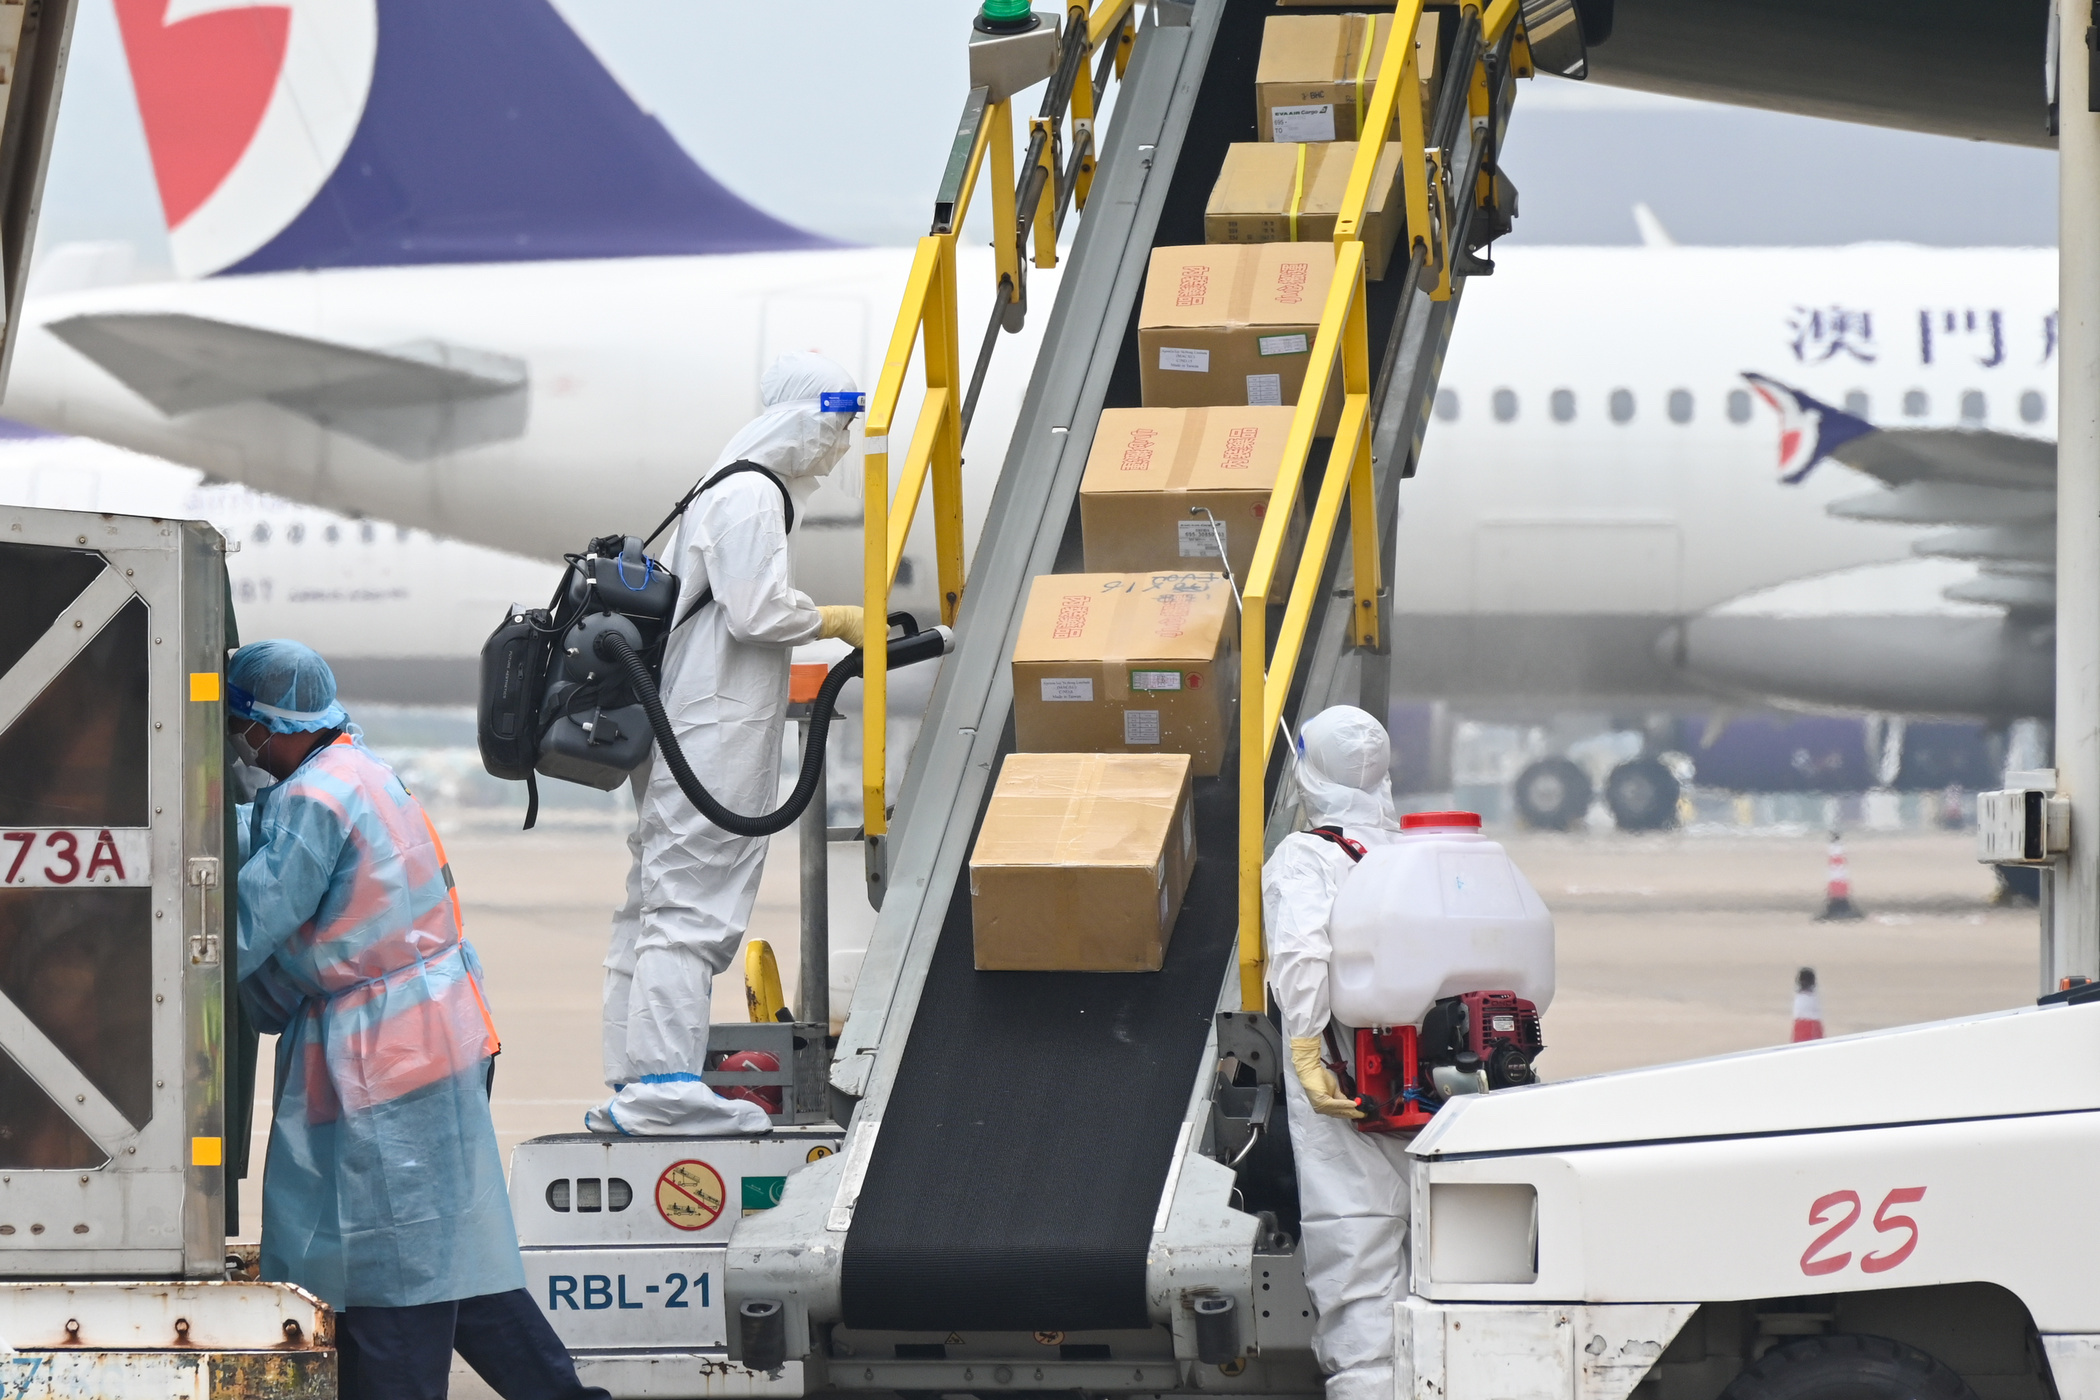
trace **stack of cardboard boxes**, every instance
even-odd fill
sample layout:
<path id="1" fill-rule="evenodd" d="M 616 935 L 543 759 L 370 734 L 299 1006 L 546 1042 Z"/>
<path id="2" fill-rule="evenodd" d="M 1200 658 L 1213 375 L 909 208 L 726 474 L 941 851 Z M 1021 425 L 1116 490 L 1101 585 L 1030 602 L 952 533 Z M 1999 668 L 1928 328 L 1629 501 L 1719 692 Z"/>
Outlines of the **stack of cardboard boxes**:
<path id="1" fill-rule="evenodd" d="M 1374 96 L 1393 16 L 1389 14 L 1326 14 L 1267 18 L 1256 78 L 1258 142 L 1232 144 L 1206 208 L 1205 237 L 1208 244 L 1330 240 L 1358 149 L 1360 118 Z M 1394 125 L 1379 136 L 1386 143 L 1375 169 L 1360 235 L 1365 246 L 1367 277 L 1382 279 L 1403 231 L 1404 216 L 1398 183 L 1400 110 L 1396 103 Z M 1436 14 L 1423 15 L 1416 37 L 1420 108 L 1426 128 L 1434 95 L 1437 39 Z"/>
<path id="2" fill-rule="evenodd" d="M 1322 14 L 1268 19 L 1256 85 L 1260 142 L 1231 146 L 1207 209 L 1205 245 L 1154 249 L 1139 319 L 1141 407 L 1102 413 L 1080 490 L 1085 572 L 1035 578 L 1012 661 L 1016 750 L 1003 765 L 969 862 L 977 968 L 1016 971 L 1156 971 L 1162 966 L 1198 852 L 1192 780 L 1221 775 L 1236 723 L 1239 618 L 1232 579 L 1245 579 L 1269 505 L 1335 267 L 1333 232 L 1392 15 Z M 1389 142 L 1377 166 L 1364 229 L 1370 276 L 1381 276 L 1402 232 L 1398 144 Z M 1293 569 L 1306 532 L 1302 501 L 1284 528 L 1283 577 Z M 1435 49 L 1434 20 L 1425 16 L 1417 45 L 1427 109 Z M 1332 433 L 1341 407 L 1338 375 L 1323 402 L 1319 430 Z"/>

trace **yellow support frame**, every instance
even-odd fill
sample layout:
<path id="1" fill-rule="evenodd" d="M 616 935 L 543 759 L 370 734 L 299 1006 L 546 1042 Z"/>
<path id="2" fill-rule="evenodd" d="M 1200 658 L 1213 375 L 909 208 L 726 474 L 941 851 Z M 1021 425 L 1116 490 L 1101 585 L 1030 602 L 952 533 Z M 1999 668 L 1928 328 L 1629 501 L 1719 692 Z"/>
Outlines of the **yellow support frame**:
<path id="1" fill-rule="evenodd" d="M 967 389 L 960 355 L 957 240 L 988 154 L 991 168 L 996 279 L 1021 287 L 1020 250 L 1011 234 L 1017 227 L 1015 157 L 1011 100 L 988 104 L 946 232 L 929 234 L 918 245 L 864 427 L 863 605 L 867 620 L 863 668 L 863 777 L 864 833 L 871 838 L 887 834 L 887 618 L 889 601 L 919 503 L 931 482 L 942 623 L 954 625 L 965 583 L 961 467 L 962 401 Z M 1104 42 L 1116 44 L 1115 73 L 1122 75 L 1135 34 L 1132 0 L 1101 0 L 1090 10 L 1074 4 L 1068 22 L 1086 25 L 1090 59 Z M 892 489 L 889 439 L 897 423 L 897 408 L 915 351 L 922 351 L 926 390 Z M 1055 267 L 1056 166 L 1046 141 L 1047 183 L 1034 222 L 1036 265 Z M 1074 116 L 1089 120 L 1093 112 L 1090 62 L 1075 88 Z"/>
<path id="2" fill-rule="evenodd" d="M 1305 641 L 1319 584 L 1347 504 L 1353 568 L 1350 642 L 1360 648 L 1380 645 L 1377 598 L 1382 588 L 1370 439 L 1371 380 L 1362 224 L 1382 144 L 1360 141 L 1335 226 L 1336 266 L 1277 478 L 1243 591 L 1240 647 L 1238 964 L 1243 1008 L 1266 1006 L 1261 880 L 1268 810 L 1266 780 L 1285 705 Z M 1438 301 L 1451 295 L 1449 231 L 1455 222 L 1440 152 L 1428 148 L 1415 46 L 1424 0 L 1400 0 L 1362 131 L 1389 131 L 1398 115 L 1407 250 L 1424 256 L 1425 286 Z M 1280 578 L 1278 567 L 1324 403 L 1338 363 L 1342 379 L 1342 408 L 1295 574 Z M 1484 48 L 1491 48 L 1518 18 L 1517 0 L 1491 0 L 1484 11 L 1470 3 L 1465 12 L 1481 15 Z M 1484 115 L 1488 104 L 1483 64 L 1443 80 L 1466 82 L 1472 114 Z M 1272 656 L 1268 649 L 1268 607 L 1280 599 L 1284 605 Z"/>

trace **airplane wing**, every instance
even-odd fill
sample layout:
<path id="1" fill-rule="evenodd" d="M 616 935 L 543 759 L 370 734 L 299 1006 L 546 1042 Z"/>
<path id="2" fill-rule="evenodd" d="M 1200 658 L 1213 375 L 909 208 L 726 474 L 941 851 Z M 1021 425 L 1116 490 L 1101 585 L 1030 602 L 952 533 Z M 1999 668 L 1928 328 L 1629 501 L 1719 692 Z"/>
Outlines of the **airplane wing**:
<path id="1" fill-rule="evenodd" d="M 529 402 L 527 366 L 513 358 L 425 340 L 379 349 L 367 349 L 179 313 L 80 314 L 49 324 L 49 331 L 169 416 L 249 402 L 266 402 L 408 460 L 424 460 L 472 446 L 515 438 L 524 432 Z"/>
<path id="2" fill-rule="evenodd" d="M 1832 516 L 1863 521 L 1954 527 L 1914 541 L 1914 554 L 1976 561 L 1978 577 L 1944 590 L 1951 600 L 2002 607 L 2016 616 L 2050 616 L 2055 607 L 2055 443 L 1981 428 L 1884 428 L 1763 375 L 1745 373 L 1754 391 L 1780 415 L 1781 429 L 1779 470 L 1783 481 L 1798 484 L 1820 461 L 1833 460 L 1880 480 L 1883 489 L 1835 501 L 1826 508 Z"/>

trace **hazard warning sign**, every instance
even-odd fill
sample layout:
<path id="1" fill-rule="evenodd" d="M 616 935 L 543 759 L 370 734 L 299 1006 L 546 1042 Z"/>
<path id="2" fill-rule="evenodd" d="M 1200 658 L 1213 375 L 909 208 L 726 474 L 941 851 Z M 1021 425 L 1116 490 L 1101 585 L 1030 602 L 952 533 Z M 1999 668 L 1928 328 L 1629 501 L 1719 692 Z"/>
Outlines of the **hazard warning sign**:
<path id="1" fill-rule="evenodd" d="M 688 1231 L 703 1230 L 721 1216 L 725 1202 L 724 1180 L 713 1167 L 702 1161 L 689 1159 L 674 1163 L 661 1174 L 656 1186 L 656 1203 L 661 1216 L 673 1227 Z"/>

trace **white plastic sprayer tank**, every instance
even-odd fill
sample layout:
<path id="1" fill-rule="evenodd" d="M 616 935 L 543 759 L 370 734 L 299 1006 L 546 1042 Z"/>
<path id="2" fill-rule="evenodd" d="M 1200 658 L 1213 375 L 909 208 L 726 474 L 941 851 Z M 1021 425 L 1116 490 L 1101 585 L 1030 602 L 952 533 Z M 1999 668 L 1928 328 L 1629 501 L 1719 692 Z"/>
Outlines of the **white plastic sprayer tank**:
<path id="1" fill-rule="evenodd" d="M 1474 991 L 1507 990 L 1545 1010 L 1555 988 L 1554 928 L 1549 911 L 1499 843 L 1481 836 L 1479 815 L 1466 812 L 1435 812 L 1404 815 L 1400 840 L 1373 847 L 1342 879 L 1330 918 L 1332 1015 L 1342 1024 L 1357 1027 L 1417 1026 L 1436 999 Z"/>

